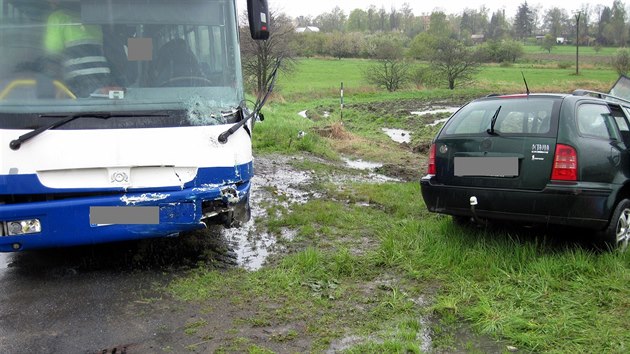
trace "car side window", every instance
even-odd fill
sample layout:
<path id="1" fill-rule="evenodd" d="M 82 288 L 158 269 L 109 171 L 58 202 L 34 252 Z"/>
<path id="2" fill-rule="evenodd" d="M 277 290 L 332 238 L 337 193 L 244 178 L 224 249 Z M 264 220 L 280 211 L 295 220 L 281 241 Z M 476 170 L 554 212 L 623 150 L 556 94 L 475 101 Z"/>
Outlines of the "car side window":
<path id="1" fill-rule="evenodd" d="M 577 123 L 580 134 L 587 136 L 605 139 L 615 138 L 617 134 L 616 134 L 612 123 L 610 110 L 606 105 L 592 104 L 583 104 L 579 106 L 577 114 Z"/>
<path id="2" fill-rule="evenodd" d="M 630 124 L 627 117 L 630 115 L 628 111 L 627 107 L 620 107 L 619 114 L 615 114 L 615 119 L 621 135 L 623 141 L 626 147 L 630 147 Z"/>

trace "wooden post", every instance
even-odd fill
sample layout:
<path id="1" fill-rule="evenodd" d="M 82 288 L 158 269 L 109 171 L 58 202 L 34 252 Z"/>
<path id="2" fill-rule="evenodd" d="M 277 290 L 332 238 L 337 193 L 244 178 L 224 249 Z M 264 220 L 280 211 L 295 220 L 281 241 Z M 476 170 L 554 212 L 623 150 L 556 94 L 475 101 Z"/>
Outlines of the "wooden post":
<path id="1" fill-rule="evenodd" d="M 343 117 L 344 99 L 344 89 L 343 82 L 341 82 L 340 99 L 340 114 L 341 122 L 343 122 Z"/>

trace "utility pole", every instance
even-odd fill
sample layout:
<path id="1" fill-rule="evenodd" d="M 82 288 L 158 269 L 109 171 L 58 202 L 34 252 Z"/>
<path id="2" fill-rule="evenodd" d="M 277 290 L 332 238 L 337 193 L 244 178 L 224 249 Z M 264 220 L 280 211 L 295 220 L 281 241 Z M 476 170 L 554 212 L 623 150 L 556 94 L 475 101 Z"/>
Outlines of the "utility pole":
<path id="1" fill-rule="evenodd" d="M 575 16 L 576 18 L 576 75 L 579 75 L 579 25 L 581 12 L 579 10 Z"/>

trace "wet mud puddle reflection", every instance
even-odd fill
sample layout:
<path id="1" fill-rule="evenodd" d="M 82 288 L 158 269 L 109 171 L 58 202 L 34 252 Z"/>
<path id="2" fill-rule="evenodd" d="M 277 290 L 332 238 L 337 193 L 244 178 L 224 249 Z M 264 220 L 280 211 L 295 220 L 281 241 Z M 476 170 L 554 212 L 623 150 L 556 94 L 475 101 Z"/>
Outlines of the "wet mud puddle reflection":
<path id="1" fill-rule="evenodd" d="M 250 199 L 251 219 L 240 228 L 222 229 L 223 236 L 228 244 L 228 248 L 236 254 L 238 266 L 251 270 L 256 270 L 262 267 L 270 254 L 283 250 L 282 241 L 292 241 L 297 234 L 297 230 L 289 229 L 282 229 L 279 235 L 267 232 L 261 222 L 267 217 L 267 209 L 271 206 L 279 206 L 291 210 L 292 205 L 303 204 L 314 198 L 323 197 L 318 192 L 304 191 L 316 177 L 312 171 L 302 171 L 291 167 L 291 161 L 299 158 L 283 156 L 277 156 L 269 157 L 265 156 L 255 158 L 255 166 L 256 174 L 252 179 L 252 183 Z M 347 174 L 332 173 L 327 176 L 330 180 L 341 184 L 353 181 L 372 183 L 399 181 L 372 171 L 383 164 L 343 158 L 344 164 L 352 169 L 369 171 L 362 174 Z"/>
<path id="2" fill-rule="evenodd" d="M 10 265 L 12 261 L 12 256 L 14 256 L 10 253 L 6 253 L 2 252 L 1 254 L 0 252 L 0 272 L 1 274 L 2 270 L 9 268 Z"/>
<path id="3" fill-rule="evenodd" d="M 240 228 L 224 229 L 223 234 L 229 245 L 236 253 L 238 265 L 249 270 L 256 270 L 262 267 L 271 252 L 280 248 L 277 235 L 271 234 L 257 225 L 256 221 L 266 218 L 267 212 L 265 206 L 272 204 L 279 205 L 289 209 L 292 204 L 304 204 L 311 198 L 318 195 L 300 190 L 298 186 L 309 183 L 312 178 L 310 173 L 295 170 L 288 165 L 286 161 L 272 161 L 268 158 L 257 158 L 255 162 L 256 175 L 252 180 L 250 200 L 251 214 L 251 219 Z M 281 233 L 280 238 L 288 240 L 292 240 L 296 234 L 295 230 L 284 229 Z"/>

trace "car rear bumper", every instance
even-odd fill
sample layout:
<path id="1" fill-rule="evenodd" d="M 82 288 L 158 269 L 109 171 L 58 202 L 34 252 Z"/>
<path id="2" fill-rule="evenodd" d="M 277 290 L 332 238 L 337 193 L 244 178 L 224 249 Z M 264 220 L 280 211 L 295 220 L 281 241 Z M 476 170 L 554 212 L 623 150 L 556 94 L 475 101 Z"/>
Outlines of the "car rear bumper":
<path id="1" fill-rule="evenodd" d="M 594 229 L 602 229 L 607 226 L 612 211 L 617 190 L 609 185 L 585 183 L 569 184 L 548 184 L 543 190 L 537 191 L 482 188 L 474 187 L 448 186 L 436 183 L 433 176 L 424 176 L 420 182 L 423 199 L 429 211 L 439 213 L 460 216 L 473 216 L 473 211 L 470 204 L 470 197 L 476 197 L 478 203 L 473 210 L 476 216 L 483 219 L 496 219 L 532 223 L 566 225 Z"/>

